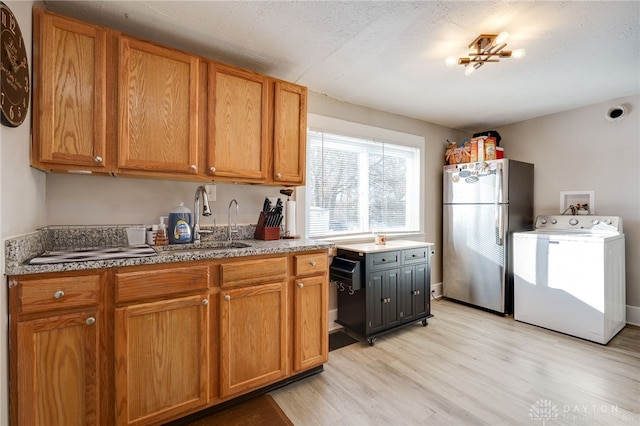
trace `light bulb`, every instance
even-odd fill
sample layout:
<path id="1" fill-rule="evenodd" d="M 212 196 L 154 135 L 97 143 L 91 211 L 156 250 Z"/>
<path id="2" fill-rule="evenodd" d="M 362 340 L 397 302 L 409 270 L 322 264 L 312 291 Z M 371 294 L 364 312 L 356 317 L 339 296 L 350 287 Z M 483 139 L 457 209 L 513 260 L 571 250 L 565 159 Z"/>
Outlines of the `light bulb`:
<path id="1" fill-rule="evenodd" d="M 515 58 L 521 58 L 525 56 L 526 54 L 526 50 L 524 49 L 517 49 L 512 52 L 512 57 Z"/>
<path id="2" fill-rule="evenodd" d="M 450 66 L 458 64 L 458 60 L 456 57 L 448 56 L 445 61 L 447 66 Z"/>
<path id="3" fill-rule="evenodd" d="M 469 75 L 473 73 L 475 71 L 475 67 L 473 66 L 467 65 L 465 71 L 465 75 Z"/>
<path id="4" fill-rule="evenodd" d="M 497 36 L 494 41 L 494 45 L 499 45 L 505 42 L 509 36 L 509 33 L 505 31 L 501 31 Z"/>

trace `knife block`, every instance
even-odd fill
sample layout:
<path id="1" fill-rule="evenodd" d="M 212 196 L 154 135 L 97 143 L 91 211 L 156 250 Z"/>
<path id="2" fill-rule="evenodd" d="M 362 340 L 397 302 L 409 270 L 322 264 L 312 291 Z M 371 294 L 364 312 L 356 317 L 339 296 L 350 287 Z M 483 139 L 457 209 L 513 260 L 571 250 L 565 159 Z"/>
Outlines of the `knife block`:
<path id="1" fill-rule="evenodd" d="M 266 227 L 265 222 L 266 218 L 264 212 L 260 212 L 259 218 L 254 236 L 254 238 L 262 240 L 276 240 L 280 239 L 280 227 Z"/>

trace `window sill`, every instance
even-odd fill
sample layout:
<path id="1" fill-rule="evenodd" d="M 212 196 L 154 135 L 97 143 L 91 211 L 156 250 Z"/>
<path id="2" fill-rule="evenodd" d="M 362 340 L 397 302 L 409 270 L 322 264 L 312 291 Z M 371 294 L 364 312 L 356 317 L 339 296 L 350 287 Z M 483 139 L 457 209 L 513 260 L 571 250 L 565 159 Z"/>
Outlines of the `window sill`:
<path id="1" fill-rule="evenodd" d="M 354 235 L 334 237 L 319 237 L 311 238 L 311 240 L 329 241 L 334 243 L 349 244 L 372 242 L 375 242 L 375 234 L 363 234 L 359 235 Z M 406 240 L 425 241 L 425 234 L 422 232 L 407 232 L 405 233 L 384 233 L 387 240 Z"/>

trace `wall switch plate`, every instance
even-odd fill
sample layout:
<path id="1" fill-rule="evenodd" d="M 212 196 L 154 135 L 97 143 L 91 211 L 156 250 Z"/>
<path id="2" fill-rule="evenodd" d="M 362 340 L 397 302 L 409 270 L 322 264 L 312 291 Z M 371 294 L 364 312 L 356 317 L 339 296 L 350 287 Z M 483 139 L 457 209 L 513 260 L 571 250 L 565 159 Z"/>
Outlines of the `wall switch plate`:
<path id="1" fill-rule="evenodd" d="M 216 184 L 206 184 L 205 187 L 209 201 L 210 202 L 215 202 L 216 200 Z"/>

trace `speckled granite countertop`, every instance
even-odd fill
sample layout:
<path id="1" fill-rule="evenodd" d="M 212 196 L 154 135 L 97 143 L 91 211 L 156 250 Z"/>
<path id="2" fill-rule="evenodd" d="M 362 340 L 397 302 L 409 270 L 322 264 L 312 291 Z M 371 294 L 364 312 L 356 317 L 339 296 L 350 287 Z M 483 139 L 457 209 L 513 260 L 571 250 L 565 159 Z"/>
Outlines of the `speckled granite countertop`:
<path id="1" fill-rule="evenodd" d="M 182 246 L 178 251 L 175 246 L 159 247 L 157 256 L 152 256 L 86 261 L 75 261 L 59 263 L 30 265 L 29 260 L 46 252 L 50 244 L 46 229 L 38 230 L 22 236 L 5 240 L 5 274 L 9 276 L 31 274 L 130 266 L 201 260 L 284 253 L 334 248 L 335 244 L 331 242 L 301 239 L 287 239 L 268 241 L 252 239 L 254 227 L 249 226 L 244 228 L 235 242 L 248 247 L 221 247 L 225 240 L 219 237 L 225 234 L 224 230 L 216 229 L 199 245 L 190 244 Z M 82 232 L 91 232 L 90 228 L 85 228 Z"/>

